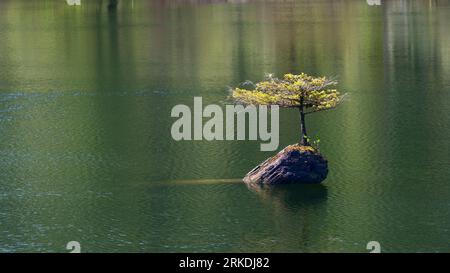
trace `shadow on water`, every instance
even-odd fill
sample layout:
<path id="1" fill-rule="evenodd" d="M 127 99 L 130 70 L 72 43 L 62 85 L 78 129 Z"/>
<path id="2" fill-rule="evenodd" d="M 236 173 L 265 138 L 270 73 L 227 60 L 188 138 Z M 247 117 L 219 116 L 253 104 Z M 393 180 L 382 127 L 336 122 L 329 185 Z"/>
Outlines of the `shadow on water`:
<path id="1" fill-rule="evenodd" d="M 326 186 L 320 184 L 318 185 L 286 185 L 270 186 L 248 185 L 247 186 L 250 190 L 256 193 L 264 202 L 272 203 L 286 208 L 297 209 L 303 208 L 307 206 L 314 205 L 327 201 L 328 191 Z"/>

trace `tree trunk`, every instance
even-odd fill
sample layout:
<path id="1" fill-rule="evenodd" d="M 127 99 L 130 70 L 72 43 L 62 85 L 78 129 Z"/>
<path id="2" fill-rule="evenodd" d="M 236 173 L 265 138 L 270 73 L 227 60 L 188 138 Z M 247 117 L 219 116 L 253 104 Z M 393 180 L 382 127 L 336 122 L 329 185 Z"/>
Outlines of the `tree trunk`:
<path id="1" fill-rule="evenodd" d="M 299 110 L 300 114 L 300 123 L 301 137 L 300 144 L 306 146 L 310 146 L 308 139 L 306 128 L 305 117 L 303 101 L 303 99 L 301 99 Z"/>

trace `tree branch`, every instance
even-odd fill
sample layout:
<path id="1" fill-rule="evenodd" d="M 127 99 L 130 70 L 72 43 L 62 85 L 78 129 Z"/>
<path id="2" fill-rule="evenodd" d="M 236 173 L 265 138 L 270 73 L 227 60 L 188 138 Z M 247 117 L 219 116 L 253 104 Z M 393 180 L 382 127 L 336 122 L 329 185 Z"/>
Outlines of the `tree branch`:
<path id="1" fill-rule="evenodd" d="M 329 108 L 323 109 L 314 110 L 306 112 L 305 111 L 305 115 L 307 115 L 313 113 L 322 111 L 333 110 L 337 108 L 342 102 L 343 104 L 343 100 L 347 95 L 347 93 L 346 93 L 344 94 L 343 94 L 339 100 L 339 102 L 334 106 Z"/>

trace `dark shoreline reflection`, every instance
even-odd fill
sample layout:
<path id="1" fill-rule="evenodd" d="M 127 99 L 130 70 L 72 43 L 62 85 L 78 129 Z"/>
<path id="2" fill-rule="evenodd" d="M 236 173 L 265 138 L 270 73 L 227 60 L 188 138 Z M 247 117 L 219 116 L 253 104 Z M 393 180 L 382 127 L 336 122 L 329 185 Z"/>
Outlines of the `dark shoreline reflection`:
<path id="1" fill-rule="evenodd" d="M 109 0 L 108 5 L 108 7 L 107 5 L 109 11 L 115 11 L 117 10 L 117 6 L 119 1 L 117 0 Z"/>

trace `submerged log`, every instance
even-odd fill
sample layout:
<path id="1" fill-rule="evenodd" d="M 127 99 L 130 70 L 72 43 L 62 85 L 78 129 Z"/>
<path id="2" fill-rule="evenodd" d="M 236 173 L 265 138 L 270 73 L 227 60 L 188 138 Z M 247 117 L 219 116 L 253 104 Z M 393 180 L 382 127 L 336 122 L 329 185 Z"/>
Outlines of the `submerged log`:
<path id="1" fill-rule="evenodd" d="M 327 160 L 314 148 L 310 146 L 303 146 L 296 144 L 292 145 L 289 145 L 277 154 L 263 162 L 248 173 L 243 180 L 245 183 L 264 184 L 272 185 L 297 183 L 302 184 L 317 184 L 326 179 L 328 172 Z"/>

